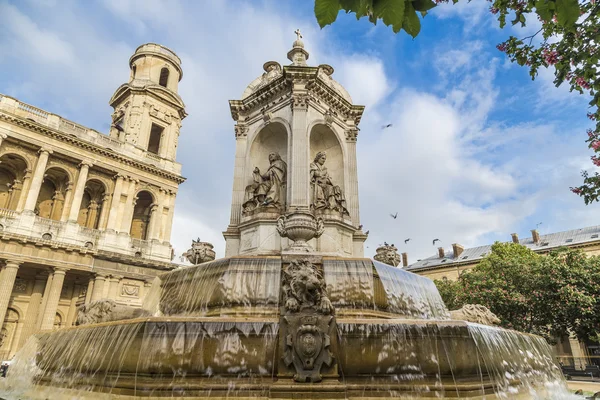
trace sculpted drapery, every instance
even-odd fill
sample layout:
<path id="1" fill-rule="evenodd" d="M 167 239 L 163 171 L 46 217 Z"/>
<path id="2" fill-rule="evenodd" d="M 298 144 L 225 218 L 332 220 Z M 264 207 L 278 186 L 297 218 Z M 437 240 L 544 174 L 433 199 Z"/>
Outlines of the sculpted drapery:
<path id="1" fill-rule="evenodd" d="M 346 206 L 346 201 L 342 190 L 339 186 L 334 185 L 328 173 L 327 169 L 324 165 L 326 160 L 326 152 L 318 152 L 314 159 L 314 162 L 310 164 L 310 177 L 312 197 L 311 201 L 311 205 L 315 210 L 324 209 L 337 211 L 343 214 L 348 214 Z"/>
<path id="2" fill-rule="evenodd" d="M 243 211 L 248 212 L 261 206 L 265 207 L 270 206 L 274 206 L 283 209 L 284 203 L 285 186 L 287 178 L 287 164 L 283 161 L 278 153 L 270 153 L 269 158 L 270 166 L 263 175 L 257 166 L 253 172 L 253 183 L 245 188 L 245 200 L 243 206 Z"/>

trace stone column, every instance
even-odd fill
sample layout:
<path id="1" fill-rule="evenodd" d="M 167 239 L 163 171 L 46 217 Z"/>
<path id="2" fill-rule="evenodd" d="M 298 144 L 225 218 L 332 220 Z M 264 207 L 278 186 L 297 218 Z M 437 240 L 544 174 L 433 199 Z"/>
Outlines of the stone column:
<path id="1" fill-rule="evenodd" d="M 353 223 L 356 227 L 360 224 L 359 213 L 359 206 L 358 183 L 357 170 L 356 147 L 356 142 L 358 134 L 358 128 L 351 128 L 345 132 L 346 138 L 347 157 L 348 163 L 348 185 L 346 189 L 346 197 L 348 201 L 348 210 Z"/>
<path id="2" fill-rule="evenodd" d="M 88 214 L 86 219 L 85 226 L 88 228 L 95 228 L 95 224 L 98 213 L 98 209 L 99 207 L 98 203 L 94 200 L 92 199 L 88 207 Z"/>
<path id="3" fill-rule="evenodd" d="M 77 317 L 77 302 L 79 298 L 79 295 L 81 291 L 81 285 L 75 282 L 71 295 L 71 301 L 65 323 L 65 326 L 68 327 L 72 326 L 75 322 Z"/>
<path id="4" fill-rule="evenodd" d="M 87 304 L 91 302 L 92 295 L 93 291 L 94 283 L 94 276 L 91 276 L 88 282 L 86 294 L 84 302 L 84 304 Z"/>
<path id="5" fill-rule="evenodd" d="M 152 204 L 151 207 L 150 212 L 150 216 L 148 224 L 147 234 L 145 240 L 153 240 L 157 239 L 156 235 L 157 233 L 157 229 L 158 221 L 160 220 L 159 216 L 158 211 L 159 208 L 157 204 Z"/>
<path id="6" fill-rule="evenodd" d="M 105 229 L 106 227 L 108 214 L 109 212 L 109 208 L 111 195 L 109 194 L 104 194 L 103 196 L 102 203 L 100 209 L 100 216 L 98 220 L 98 229 Z"/>
<path id="7" fill-rule="evenodd" d="M 20 212 L 23 211 L 25 206 L 26 200 L 28 196 L 29 190 L 30 185 L 31 187 L 31 169 L 26 169 L 23 178 L 22 187 L 22 191 L 20 196 L 19 197 L 18 202 L 16 207 L 16 211 Z"/>
<path id="8" fill-rule="evenodd" d="M 103 298 L 104 287 L 106 278 L 106 275 L 98 273 L 97 273 L 94 280 L 93 289 L 90 301 L 93 302 L 99 300 Z"/>
<path id="9" fill-rule="evenodd" d="M 69 216 L 70 206 L 72 204 L 73 196 L 73 182 L 70 181 L 66 184 L 64 200 L 64 205 L 61 216 L 60 221 L 65 222 L 67 221 Z"/>
<path id="10" fill-rule="evenodd" d="M 115 230 L 117 225 L 117 219 L 121 197 L 123 180 L 124 180 L 124 176 L 119 174 L 115 176 L 115 185 L 112 197 L 111 207 L 110 208 L 107 225 L 106 229 Z"/>
<path id="11" fill-rule="evenodd" d="M 139 181 L 133 178 L 129 178 L 129 186 L 127 192 L 127 197 L 124 210 L 120 231 L 130 233 L 132 219 L 134 212 L 134 208 L 136 204 L 137 200 L 135 193 L 137 184 Z"/>
<path id="12" fill-rule="evenodd" d="M 36 203 L 37 201 L 43 180 L 49 156 L 53 151 L 43 148 L 39 150 L 40 154 L 38 158 L 31 182 L 30 186 L 25 203 L 24 209 L 25 211 L 34 212 Z"/>
<path id="13" fill-rule="evenodd" d="M 56 190 L 53 197 L 52 198 L 53 201 L 49 219 L 58 220 L 60 220 L 60 213 L 62 213 L 65 203 L 65 199 L 61 191 L 60 190 Z"/>
<path id="14" fill-rule="evenodd" d="M 289 202 L 290 206 L 302 210 L 309 210 L 309 146 L 307 128 L 308 94 L 301 92 L 300 93 L 294 92 L 292 96 L 292 126 L 291 169 L 292 173 L 291 178 L 291 199 Z"/>
<path id="15" fill-rule="evenodd" d="M 79 164 L 80 170 L 74 192 L 73 196 L 73 200 L 71 204 L 70 209 L 68 220 L 70 222 L 77 223 L 79 213 L 84 193 L 86 183 L 88 178 L 89 168 L 94 165 L 88 161 L 84 161 Z"/>
<path id="16" fill-rule="evenodd" d="M 43 295 L 41 304 L 40 309 L 37 315 L 36 326 L 36 331 L 40 329 L 42 322 L 44 314 L 44 313 L 52 284 L 53 279 L 53 275 L 51 272 L 48 276 Z"/>
<path id="17" fill-rule="evenodd" d="M 40 330 L 50 330 L 53 328 L 56 314 L 65 276 L 67 269 L 63 268 L 55 268 L 54 270 L 52 282 L 48 295 L 48 299 L 44 311 Z"/>
<path id="18" fill-rule="evenodd" d="M 5 138 L 6 140 L 7 136 L 7 135 L 3 133 L 0 133 L 0 147 L 1 145 Z"/>
<path id="19" fill-rule="evenodd" d="M 45 273 L 36 275 L 32 292 L 25 317 L 22 331 L 19 342 L 19 348 L 23 345 L 30 336 L 36 332 L 38 315 L 40 312 L 44 290 L 47 282 L 48 277 Z"/>
<path id="20" fill-rule="evenodd" d="M 176 196 L 175 192 L 169 192 L 168 196 L 169 204 L 169 208 L 165 223 L 165 227 L 163 241 L 166 242 L 170 242 L 172 227 L 173 223 L 174 211 Z"/>
<path id="21" fill-rule="evenodd" d="M 124 277 L 115 275 L 111 275 L 109 278 L 109 287 L 107 299 L 108 298 L 112 300 L 116 300 L 118 296 L 118 287 L 120 280 Z"/>
<path id="22" fill-rule="evenodd" d="M 16 278 L 20 263 L 15 261 L 7 260 L 4 267 L 0 273 L 0 324 L 3 324 L 6 315 L 12 292 L 14 284 Z"/>
<path id="23" fill-rule="evenodd" d="M 244 199 L 246 183 L 249 178 L 245 176 L 245 171 L 244 171 L 247 142 L 248 127 L 243 123 L 239 122 L 235 127 L 236 147 L 234 167 L 234 176 L 231 211 L 230 225 L 234 226 L 239 224 L 241 219 L 242 206 Z"/>

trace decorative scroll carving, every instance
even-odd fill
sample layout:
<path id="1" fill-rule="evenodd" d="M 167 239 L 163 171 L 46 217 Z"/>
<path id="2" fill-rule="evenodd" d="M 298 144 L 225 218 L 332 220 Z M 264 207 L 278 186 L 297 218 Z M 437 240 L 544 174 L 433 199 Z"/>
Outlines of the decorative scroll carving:
<path id="1" fill-rule="evenodd" d="M 395 267 L 399 265 L 401 258 L 399 254 L 397 253 L 397 249 L 394 244 L 389 245 L 385 242 L 384 246 L 381 246 L 376 249 L 376 253 L 373 258 L 377 261 L 390 265 Z"/>
<path id="2" fill-rule="evenodd" d="M 296 312 L 308 308 L 313 309 L 322 314 L 328 315 L 333 314 L 333 307 L 327 296 L 325 281 L 319 269 L 308 260 L 295 260 L 284 271 L 284 276 L 282 288 L 284 296 L 284 301 L 285 307 L 288 312 Z"/>
<path id="3" fill-rule="evenodd" d="M 246 125 L 242 124 L 236 124 L 234 127 L 235 133 L 235 137 L 237 138 L 241 137 L 245 137 L 247 136 L 248 128 Z"/>
<path id="4" fill-rule="evenodd" d="M 457 310 L 450 311 L 450 315 L 451 319 L 457 320 L 461 320 L 487 325 L 499 325 L 501 321 L 499 318 L 486 307 L 482 305 L 476 304 L 465 304 L 461 309 Z"/>
<path id="5" fill-rule="evenodd" d="M 310 164 L 310 179 L 312 192 L 311 207 L 315 210 L 321 209 L 338 211 L 343 215 L 349 215 L 344 194 L 341 188 L 333 183 L 328 173 L 327 169 L 324 165 L 326 160 L 326 153 L 322 151 L 317 153 L 315 157 L 314 162 Z"/>
<path id="6" fill-rule="evenodd" d="M 274 207 L 279 211 L 283 211 L 285 204 L 285 188 L 287 177 L 287 164 L 283 161 L 278 153 L 270 153 L 269 158 L 270 166 L 263 175 L 257 166 L 253 172 L 253 178 L 254 182 L 245 188 L 245 200 L 242 206 L 244 213 L 248 213 L 260 207 Z"/>
<path id="7" fill-rule="evenodd" d="M 345 131 L 346 139 L 346 141 L 351 142 L 356 142 L 359 130 L 358 128 L 353 128 Z"/>
<path id="8" fill-rule="evenodd" d="M 334 118 L 337 114 L 333 111 L 330 109 L 324 114 L 324 118 L 326 125 L 330 126 L 333 124 L 334 120 Z"/>
<path id="9" fill-rule="evenodd" d="M 305 94 L 293 94 L 292 99 L 292 108 L 295 109 L 308 109 L 309 95 Z"/>
<path id="10" fill-rule="evenodd" d="M 92 302 L 88 304 L 79 307 L 76 325 L 94 324 L 95 323 L 124 320 L 142 317 L 151 315 L 145 310 L 117 304 L 114 300 L 105 299 Z"/>

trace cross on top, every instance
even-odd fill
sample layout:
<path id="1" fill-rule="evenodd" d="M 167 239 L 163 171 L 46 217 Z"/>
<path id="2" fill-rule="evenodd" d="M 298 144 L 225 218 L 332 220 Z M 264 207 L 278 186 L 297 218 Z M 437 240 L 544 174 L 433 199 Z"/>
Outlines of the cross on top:
<path id="1" fill-rule="evenodd" d="M 296 29 L 294 32 L 297 36 L 297 40 L 299 40 L 303 37 L 302 36 L 300 32 L 300 29 Z"/>

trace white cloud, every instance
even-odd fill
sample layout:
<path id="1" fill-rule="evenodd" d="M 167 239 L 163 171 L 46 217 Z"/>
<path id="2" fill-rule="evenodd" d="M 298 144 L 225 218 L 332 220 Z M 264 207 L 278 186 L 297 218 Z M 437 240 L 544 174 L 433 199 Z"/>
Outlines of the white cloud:
<path id="1" fill-rule="evenodd" d="M 386 74 L 382 60 L 375 57 L 355 54 L 345 58 L 342 58 L 336 67 L 340 71 L 335 76 L 344 86 L 350 94 L 354 103 L 364 105 L 367 107 L 374 107 L 381 101 L 394 89 L 394 85 Z"/>

